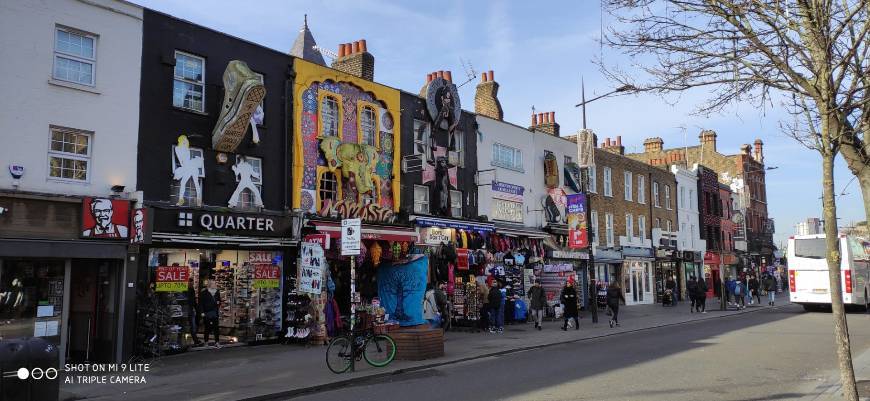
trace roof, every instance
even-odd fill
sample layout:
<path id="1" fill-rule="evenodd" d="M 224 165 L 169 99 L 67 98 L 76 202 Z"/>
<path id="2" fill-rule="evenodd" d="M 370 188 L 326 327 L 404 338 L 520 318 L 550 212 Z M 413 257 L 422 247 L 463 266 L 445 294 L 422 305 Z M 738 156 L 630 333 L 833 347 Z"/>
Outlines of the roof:
<path id="1" fill-rule="evenodd" d="M 318 64 L 322 66 L 327 66 L 320 52 L 315 48 L 317 45 L 307 24 L 307 13 L 304 18 L 304 22 L 303 26 L 294 42 L 289 55 L 299 58 Z"/>

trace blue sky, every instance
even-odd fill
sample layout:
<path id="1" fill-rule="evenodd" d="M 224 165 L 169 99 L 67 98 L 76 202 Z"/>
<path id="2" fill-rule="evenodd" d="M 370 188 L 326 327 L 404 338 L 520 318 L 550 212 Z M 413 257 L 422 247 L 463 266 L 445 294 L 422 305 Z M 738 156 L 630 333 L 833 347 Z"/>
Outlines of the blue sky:
<path id="1" fill-rule="evenodd" d="M 580 112 L 572 106 L 579 101 L 581 73 L 586 81 L 587 98 L 611 90 L 592 60 L 600 56 L 607 64 L 624 64 L 624 57 L 598 43 L 602 23 L 606 26 L 610 17 L 601 14 L 597 1 L 514 2 L 493 0 L 484 2 L 446 1 L 433 2 L 344 0 L 312 1 L 262 0 L 251 2 L 224 0 L 136 0 L 138 4 L 282 51 L 289 51 L 307 12 L 310 27 L 318 44 L 335 52 L 339 44 L 366 38 L 369 51 L 375 56 L 375 81 L 416 93 L 423 84 L 428 71 L 452 70 L 454 82 L 464 82 L 465 71 L 459 59 L 471 64 L 477 73 L 491 69 L 500 85 L 499 96 L 507 121 L 528 126 L 533 105 L 539 112 L 555 110 L 563 135 L 580 129 Z M 719 151 L 731 154 L 738 153 L 740 145 L 761 138 L 765 144 L 766 165 L 780 167 L 767 173 L 769 214 L 776 219 L 777 243 L 793 233 L 795 223 L 807 217 L 821 215 L 821 188 L 820 157 L 781 133 L 780 122 L 791 118 L 775 107 L 762 111 L 749 104 L 739 104 L 712 116 L 693 116 L 693 107 L 705 98 L 706 93 L 700 90 L 663 99 L 652 95 L 633 95 L 603 99 L 587 106 L 587 125 L 597 132 L 599 139 L 621 135 L 627 152 L 642 150 L 643 139 L 654 136 L 663 137 L 666 147 L 696 145 L 701 128 L 717 131 Z M 854 180 L 837 200 L 841 225 L 864 220 L 860 188 Z M 840 159 L 834 176 L 839 194 L 853 177 Z M 475 80 L 462 87 L 459 95 L 465 109 L 472 110 Z"/>

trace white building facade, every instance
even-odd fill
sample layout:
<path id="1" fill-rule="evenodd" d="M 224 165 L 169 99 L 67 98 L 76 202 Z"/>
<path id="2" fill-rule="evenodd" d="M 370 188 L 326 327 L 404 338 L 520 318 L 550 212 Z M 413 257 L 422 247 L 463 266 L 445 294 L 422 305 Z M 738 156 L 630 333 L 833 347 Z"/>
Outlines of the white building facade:
<path id="1" fill-rule="evenodd" d="M 682 253 L 681 269 L 683 287 L 689 276 L 702 277 L 703 271 L 703 254 L 706 250 L 706 241 L 701 238 L 697 166 L 691 169 L 676 164 L 669 167 L 676 178 L 677 184 L 677 231 L 676 235 L 677 243 L 677 249 Z M 690 253 L 692 257 L 688 258 Z"/>

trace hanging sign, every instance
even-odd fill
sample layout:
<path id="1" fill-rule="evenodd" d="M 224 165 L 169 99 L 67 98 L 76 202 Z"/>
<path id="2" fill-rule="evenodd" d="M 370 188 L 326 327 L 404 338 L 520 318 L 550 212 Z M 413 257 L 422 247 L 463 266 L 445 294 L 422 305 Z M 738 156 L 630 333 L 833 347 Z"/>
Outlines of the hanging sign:
<path id="1" fill-rule="evenodd" d="M 361 233 L 361 219 L 344 219 L 342 221 L 341 256 L 352 255 L 360 255 Z"/>
<path id="2" fill-rule="evenodd" d="M 588 241 L 586 215 L 585 194 L 580 194 L 571 194 L 567 195 L 568 242 L 568 247 L 574 249 L 588 247 Z"/>
<path id="3" fill-rule="evenodd" d="M 456 265 L 458 270 L 469 270 L 469 250 L 464 248 L 459 248 L 455 250 L 457 254 Z"/>
<path id="4" fill-rule="evenodd" d="M 155 291 L 160 292 L 184 292 L 188 290 L 189 268 L 186 266 L 162 266 L 156 268 L 156 274 Z"/>
<path id="5" fill-rule="evenodd" d="M 322 278 L 324 266 L 324 253 L 322 248 L 319 244 L 302 242 L 301 247 L 300 268 L 299 277 L 299 290 L 304 293 L 317 294 L 321 294 L 323 282 Z"/>

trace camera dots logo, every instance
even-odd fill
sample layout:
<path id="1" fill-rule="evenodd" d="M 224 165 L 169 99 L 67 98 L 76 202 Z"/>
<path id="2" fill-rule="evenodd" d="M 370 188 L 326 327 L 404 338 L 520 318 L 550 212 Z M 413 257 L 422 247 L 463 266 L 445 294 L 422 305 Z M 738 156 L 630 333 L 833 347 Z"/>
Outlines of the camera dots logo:
<path id="1" fill-rule="evenodd" d="M 21 380 L 26 380 L 29 378 L 36 380 L 40 380 L 44 379 L 53 380 L 57 378 L 58 374 L 58 370 L 55 368 L 49 368 L 45 369 L 39 368 L 34 368 L 30 370 L 24 367 L 23 367 L 14 372 L 8 372 L 6 376 L 9 377 L 16 377 Z"/>

